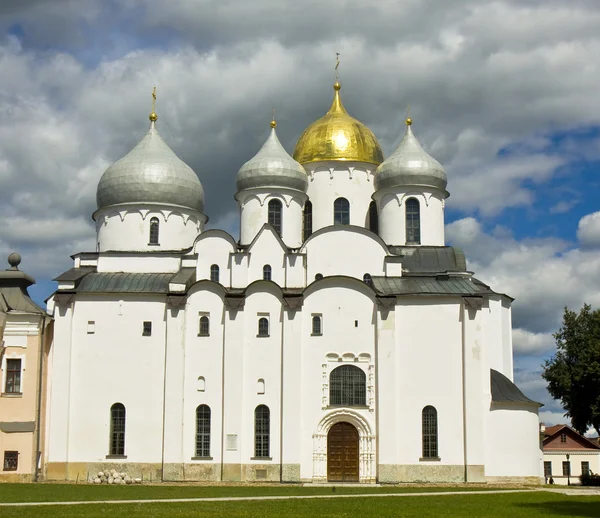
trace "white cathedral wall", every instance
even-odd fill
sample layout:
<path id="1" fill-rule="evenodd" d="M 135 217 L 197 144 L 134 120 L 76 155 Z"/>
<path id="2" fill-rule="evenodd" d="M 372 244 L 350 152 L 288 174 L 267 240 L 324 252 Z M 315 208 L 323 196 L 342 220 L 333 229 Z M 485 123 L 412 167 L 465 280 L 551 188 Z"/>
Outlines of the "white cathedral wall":
<path id="1" fill-rule="evenodd" d="M 96 222 L 98 248 L 100 252 L 109 251 L 145 251 L 168 250 L 181 250 L 192 246 L 195 238 L 202 230 L 207 217 L 202 214 L 188 209 L 170 206 L 160 206 L 140 204 L 126 204 L 108 207 L 98 210 L 93 216 Z M 150 220 L 155 217 L 159 219 L 159 245 L 149 245 L 150 227 Z"/>
<path id="2" fill-rule="evenodd" d="M 205 237 L 201 236 L 195 246 L 195 250 L 198 256 L 196 275 L 196 280 L 210 279 L 210 271 L 211 265 L 215 264 L 219 266 L 219 279 L 221 284 L 226 287 L 231 287 L 231 268 L 230 263 L 231 259 L 230 254 L 235 252 L 235 247 L 227 240 L 217 234 L 210 234 Z"/>
<path id="3" fill-rule="evenodd" d="M 486 352 L 489 368 L 496 370 L 513 380 L 511 312 L 509 301 L 505 297 L 498 295 L 492 295 L 488 298 L 489 302 L 488 307 L 484 307 L 482 310 L 486 316 L 483 330 L 486 347 Z"/>
<path id="4" fill-rule="evenodd" d="M 117 272 L 136 273 L 177 273 L 181 267 L 181 254 L 165 255 L 151 252 L 140 254 L 129 254 L 116 252 L 111 254 L 99 254 L 97 261 L 97 273 Z"/>
<path id="5" fill-rule="evenodd" d="M 263 279 L 263 268 L 266 264 L 271 266 L 272 276 L 271 280 L 281 286 L 285 286 L 285 252 L 272 230 L 266 229 L 261 234 L 248 252 L 249 257 L 247 283 L 244 287 L 254 281 Z M 238 287 L 243 287 L 239 284 Z"/>
<path id="6" fill-rule="evenodd" d="M 374 189 L 373 184 L 373 177 L 374 165 L 360 162 L 349 161 L 345 162 L 329 161 L 306 164 L 305 168 L 309 173 L 309 181 L 307 193 L 312 204 L 312 232 L 334 224 L 334 202 L 337 198 L 344 197 L 350 202 L 350 224 L 365 228 L 368 218 L 368 211 Z"/>

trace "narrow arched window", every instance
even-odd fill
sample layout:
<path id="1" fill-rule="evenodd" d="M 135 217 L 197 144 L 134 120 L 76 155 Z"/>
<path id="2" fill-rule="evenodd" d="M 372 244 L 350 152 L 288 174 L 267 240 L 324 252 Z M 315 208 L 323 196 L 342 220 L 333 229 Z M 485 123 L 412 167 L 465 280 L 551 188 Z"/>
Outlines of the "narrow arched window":
<path id="1" fill-rule="evenodd" d="M 314 315 L 312 318 L 312 335 L 321 335 L 322 333 L 322 325 L 321 316 L 319 315 Z"/>
<path id="2" fill-rule="evenodd" d="M 258 336 L 264 337 L 265 336 L 269 336 L 269 322 L 267 318 L 265 317 L 261 317 L 258 322 Z"/>
<path id="3" fill-rule="evenodd" d="M 276 232 L 281 236 L 282 232 L 282 204 L 280 200 L 276 199 L 269 200 L 268 209 L 268 223 L 273 226 Z"/>
<path id="4" fill-rule="evenodd" d="M 210 457 L 210 444 L 211 422 L 211 411 L 209 406 L 203 404 L 197 407 L 196 412 L 196 457 Z"/>
<path id="5" fill-rule="evenodd" d="M 339 198 L 334 201 L 334 224 L 341 224 L 346 225 L 350 224 L 350 208 L 348 200 L 344 198 Z"/>
<path id="6" fill-rule="evenodd" d="M 323 275 L 321 273 L 317 273 L 315 276 L 315 280 L 321 280 L 323 279 Z"/>
<path id="7" fill-rule="evenodd" d="M 422 458 L 438 458 L 438 433 L 437 410 L 432 406 L 425 406 L 422 412 Z"/>
<path id="8" fill-rule="evenodd" d="M 258 405 L 255 410 L 255 457 L 270 457 L 270 412 L 268 407 L 264 405 Z"/>
<path id="9" fill-rule="evenodd" d="M 215 264 L 212 264 L 210 268 L 210 280 L 215 282 L 219 282 L 220 273 L 219 266 Z"/>
<path id="10" fill-rule="evenodd" d="M 378 216 L 377 205 L 375 201 L 372 201 L 369 206 L 369 229 L 373 232 L 378 234 Z"/>
<path id="11" fill-rule="evenodd" d="M 272 270 L 270 265 L 264 265 L 263 268 L 263 280 L 271 280 Z"/>
<path id="12" fill-rule="evenodd" d="M 369 273 L 365 273 L 363 276 L 363 282 L 369 286 L 373 287 L 373 281 L 372 277 Z"/>
<path id="13" fill-rule="evenodd" d="M 210 324 L 209 317 L 205 315 L 204 315 L 200 317 L 199 324 L 199 336 L 209 336 L 210 334 Z"/>
<path id="14" fill-rule="evenodd" d="M 406 202 L 406 244 L 421 244 L 420 221 L 420 208 L 419 201 L 415 198 L 409 198 Z"/>
<path id="15" fill-rule="evenodd" d="M 261 395 L 264 394 L 265 394 L 265 383 L 264 379 L 260 378 L 257 382 L 257 394 Z"/>
<path id="16" fill-rule="evenodd" d="M 159 243 L 159 219 L 155 217 L 153 217 L 150 221 L 149 244 L 152 245 L 158 245 Z"/>
<path id="17" fill-rule="evenodd" d="M 303 212 L 303 240 L 306 240 L 312 233 L 312 204 L 309 200 L 305 204 Z"/>
<path id="18" fill-rule="evenodd" d="M 364 371 L 357 367 L 352 365 L 344 365 L 334 369 L 330 375 L 330 405 L 357 406 L 362 406 L 366 405 L 366 377 Z"/>
<path id="19" fill-rule="evenodd" d="M 110 413 L 111 420 L 110 431 L 110 450 L 109 448 L 110 455 L 117 455 L 121 456 L 125 454 L 125 435 L 126 413 L 124 405 L 120 403 L 116 403 L 111 406 Z"/>

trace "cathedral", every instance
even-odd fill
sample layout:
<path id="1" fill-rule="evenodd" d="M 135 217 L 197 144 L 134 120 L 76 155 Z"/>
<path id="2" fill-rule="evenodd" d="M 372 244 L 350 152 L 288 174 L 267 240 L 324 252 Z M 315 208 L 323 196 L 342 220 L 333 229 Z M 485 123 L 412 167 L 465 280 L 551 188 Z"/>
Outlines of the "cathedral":
<path id="1" fill-rule="evenodd" d="M 220 229 L 205 230 L 204 191 L 197 175 L 161 138 L 154 106 L 147 133 L 133 149 L 104 172 L 97 187 L 96 250 L 73 255 L 73 267 L 56 278 L 59 287 L 47 302 L 54 319 L 54 338 L 49 359 L 51 382 L 47 415 L 46 479 L 81 480 L 111 468 L 153 481 L 218 481 L 395 483 L 400 482 L 541 482 L 538 404 L 514 385 L 510 295 L 496 292 L 469 272 L 463 251 L 445 244 L 444 225 L 447 177 L 444 167 L 421 147 L 407 118 L 405 133 L 395 151 L 386 160 L 374 134 L 345 110 L 336 80 L 330 110 L 303 131 L 291 156 L 278 140 L 274 119 L 263 147 L 238 170 L 235 196 L 240 212 L 240 239 Z"/>

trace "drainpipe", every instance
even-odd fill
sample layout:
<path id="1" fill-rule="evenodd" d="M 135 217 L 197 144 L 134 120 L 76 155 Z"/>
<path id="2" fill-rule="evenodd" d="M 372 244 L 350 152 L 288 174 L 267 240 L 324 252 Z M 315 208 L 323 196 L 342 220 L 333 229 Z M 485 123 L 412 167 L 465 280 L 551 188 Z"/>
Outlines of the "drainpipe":
<path id="1" fill-rule="evenodd" d="M 282 300 L 282 314 L 280 356 L 280 429 L 279 433 L 280 437 L 280 470 L 279 468 L 280 476 L 280 483 L 283 483 L 283 407 L 284 385 L 284 326 L 286 314 Z"/>
<path id="2" fill-rule="evenodd" d="M 41 418 L 43 371 L 43 359 L 45 344 L 44 340 L 45 336 L 46 321 L 46 317 L 44 314 L 41 318 L 41 327 L 40 346 L 38 370 L 38 387 L 36 417 L 36 445 L 34 475 L 34 482 L 39 482 L 39 468 L 41 451 Z"/>
<path id="3" fill-rule="evenodd" d="M 164 343 L 164 357 L 163 380 L 163 398 L 162 421 L 161 468 L 161 481 L 164 481 L 165 450 L 165 428 L 166 406 L 167 364 L 167 338 L 168 336 L 167 331 L 168 317 L 167 298 L 165 298 L 165 320 Z"/>
<path id="4" fill-rule="evenodd" d="M 223 315 L 222 348 L 222 369 L 221 376 L 222 380 L 221 395 L 222 402 L 221 403 L 221 436 L 220 440 L 221 446 L 220 475 L 220 480 L 223 481 L 224 469 L 224 458 L 225 436 L 224 424 L 225 420 L 225 357 L 226 335 L 227 321 L 228 313 L 225 302 L 225 298 L 223 298 Z"/>
<path id="5" fill-rule="evenodd" d="M 463 452 L 464 474 L 464 482 L 468 483 L 468 469 L 467 464 L 468 460 L 467 451 L 467 423 L 466 408 L 467 404 L 466 399 L 466 380 L 465 376 L 466 372 L 466 340 L 465 336 L 466 332 L 466 325 L 467 311 L 465 303 L 463 298 L 460 307 L 461 311 L 462 335 L 462 345 L 461 349 L 462 363 L 462 399 L 463 429 Z"/>

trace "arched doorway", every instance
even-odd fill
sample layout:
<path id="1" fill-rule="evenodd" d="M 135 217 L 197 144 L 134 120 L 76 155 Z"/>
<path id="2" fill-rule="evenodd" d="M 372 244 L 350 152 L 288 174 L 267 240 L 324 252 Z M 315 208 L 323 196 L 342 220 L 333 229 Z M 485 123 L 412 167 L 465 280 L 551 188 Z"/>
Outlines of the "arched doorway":
<path id="1" fill-rule="evenodd" d="M 349 423 L 345 422 L 338 422 L 330 428 L 327 438 L 327 480 L 334 482 L 359 482 L 359 435 L 357 429 Z"/>

